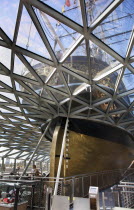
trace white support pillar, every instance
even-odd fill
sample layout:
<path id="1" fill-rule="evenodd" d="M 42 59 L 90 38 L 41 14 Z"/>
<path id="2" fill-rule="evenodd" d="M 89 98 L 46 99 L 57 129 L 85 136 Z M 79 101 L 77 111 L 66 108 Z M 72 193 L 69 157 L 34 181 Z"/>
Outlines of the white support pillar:
<path id="1" fill-rule="evenodd" d="M 64 133 L 63 138 L 61 150 L 59 162 L 58 167 L 57 175 L 55 187 L 54 191 L 54 195 L 57 195 L 57 193 L 59 181 L 61 170 L 62 163 L 64 151 L 66 141 L 66 137 L 68 125 L 69 120 L 68 119 L 67 117 L 66 121 Z"/>

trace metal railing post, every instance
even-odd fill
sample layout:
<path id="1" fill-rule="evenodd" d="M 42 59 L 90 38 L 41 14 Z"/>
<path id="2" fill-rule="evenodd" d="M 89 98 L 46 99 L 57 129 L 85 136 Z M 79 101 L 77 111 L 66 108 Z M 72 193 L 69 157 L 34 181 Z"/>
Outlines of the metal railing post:
<path id="1" fill-rule="evenodd" d="M 5 167 L 4 162 L 4 158 L 2 156 L 2 163 L 1 168 L 1 172 L 4 172 Z"/>
<path id="2" fill-rule="evenodd" d="M 66 136 L 68 124 L 69 121 L 67 117 L 66 121 L 64 133 L 63 138 L 61 149 L 60 157 L 59 161 L 57 174 L 55 186 L 54 193 L 54 195 L 57 195 L 57 193 L 59 181 L 61 170 L 62 163 L 64 150 L 66 141 Z"/>
<path id="3" fill-rule="evenodd" d="M 84 197 L 84 177 L 82 177 L 82 197 Z"/>
<path id="4" fill-rule="evenodd" d="M 102 194 L 102 200 L 103 210 L 106 210 L 105 203 L 105 196 L 103 191 Z"/>
<path id="5" fill-rule="evenodd" d="M 22 178 L 22 176 L 24 176 L 32 160 L 40 145 L 40 143 L 41 143 L 44 136 L 49 128 L 49 127 L 51 123 L 51 121 L 50 121 L 47 126 L 44 132 L 39 140 L 37 145 L 32 155 L 25 168 L 20 178 L 21 180 Z"/>
<path id="6" fill-rule="evenodd" d="M 42 168 L 42 162 L 40 162 L 40 167 L 41 175 L 43 171 Z"/>
<path id="7" fill-rule="evenodd" d="M 14 164 L 13 171 L 15 174 L 16 170 L 16 159 L 14 159 Z"/>
<path id="8" fill-rule="evenodd" d="M 74 188 L 75 190 L 75 178 L 73 178 L 72 181 L 72 199 L 75 195 L 73 194 L 75 193 Z"/>
<path id="9" fill-rule="evenodd" d="M 26 166 L 26 160 L 24 160 L 24 169 Z"/>

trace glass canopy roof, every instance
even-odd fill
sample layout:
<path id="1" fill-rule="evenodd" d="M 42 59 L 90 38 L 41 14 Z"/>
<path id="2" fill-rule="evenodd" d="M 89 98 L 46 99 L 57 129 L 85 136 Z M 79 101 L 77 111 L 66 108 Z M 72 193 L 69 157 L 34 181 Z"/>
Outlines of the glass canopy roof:
<path id="1" fill-rule="evenodd" d="M 16 154 L 18 158 L 24 157 L 30 155 L 36 146 L 38 140 L 41 135 L 41 125 L 50 121 L 58 116 L 91 120 L 110 124 L 124 129 L 133 135 L 134 133 L 134 66 L 134 30 L 133 26 L 134 22 L 134 7 L 133 0 L 55 0 L 2 0 L 0 10 L 0 95 L 0 144 L 8 156 Z M 36 160 L 42 160 L 49 155 L 51 144 L 45 137 L 36 155 Z M 19 152 L 13 152 L 14 150 Z"/>

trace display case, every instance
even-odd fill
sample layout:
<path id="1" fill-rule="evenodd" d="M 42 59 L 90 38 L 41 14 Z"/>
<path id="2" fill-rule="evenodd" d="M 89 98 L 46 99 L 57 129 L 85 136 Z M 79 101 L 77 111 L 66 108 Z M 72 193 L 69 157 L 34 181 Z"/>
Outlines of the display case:
<path id="1" fill-rule="evenodd" d="M 30 204 L 31 210 L 33 205 L 34 189 L 38 183 L 38 181 L 30 180 L 5 180 L 1 179 L 0 182 L 0 210 L 26 210 L 30 199 Z"/>

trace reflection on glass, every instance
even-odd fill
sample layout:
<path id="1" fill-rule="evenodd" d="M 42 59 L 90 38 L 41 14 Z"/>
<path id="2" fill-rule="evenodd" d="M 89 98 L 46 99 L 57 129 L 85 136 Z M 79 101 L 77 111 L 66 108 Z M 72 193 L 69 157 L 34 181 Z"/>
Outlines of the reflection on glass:
<path id="1" fill-rule="evenodd" d="M 80 80 L 76 77 L 66 73 L 65 71 L 64 74 L 63 72 L 66 81 L 71 92 L 72 94 L 76 88 L 82 84 L 82 81 Z M 70 70 L 70 65 L 72 65 L 68 63 L 68 66 L 67 66 Z"/>
<path id="2" fill-rule="evenodd" d="M 129 94 L 128 96 L 130 103 L 131 104 L 134 100 L 134 94 Z M 134 109 L 134 106 L 133 107 Z M 133 112 L 133 114 L 134 114 L 134 113 Z"/>
<path id="3" fill-rule="evenodd" d="M 29 71 L 28 70 L 26 67 L 16 55 L 15 54 L 14 65 L 14 73 L 19 75 L 23 75 L 25 71 Z"/>
<path id="4" fill-rule="evenodd" d="M 0 62 L 4 65 L 10 70 L 11 55 L 11 50 L 0 46 Z"/>
<path id="5" fill-rule="evenodd" d="M 90 56 L 91 54 L 90 61 L 90 65 L 92 77 L 93 78 L 95 77 L 97 73 L 101 72 L 102 70 L 107 69 L 107 71 L 112 68 L 119 64 L 119 62 L 117 61 L 111 56 L 99 47 L 93 43 L 94 42 L 89 41 L 90 45 Z"/>
<path id="6" fill-rule="evenodd" d="M 16 101 L 16 98 L 14 94 L 6 92 L 0 92 L 0 95 L 4 96 L 14 101 Z M 6 98 L 5 99 L 6 101 Z M 8 101 L 8 100 L 7 99 L 7 101 Z"/>
<path id="7" fill-rule="evenodd" d="M 98 84 L 102 86 L 102 88 L 108 89 L 106 90 L 111 93 L 112 92 L 114 92 L 115 85 L 118 75 L 117 71 L 116 73 L 115 71 L 114 73 L 109 75 L 103 79 L 102 78 L 99 82 L 98 80 Z"/>
<path id="8" fill-rule="evenodd" d="M 80 4 L 79 0 L 48 0 L 50 1 L 40 0 L 51 7 L 61 13 L 67 17 L 71 19 L 79 24 L 82 24 L 82 20 L 81 11 Z"/>
<path id="9" fill-rule="evenodd" d="M 114 1 L 112 0 L 85 0 L 86 7 L 86 11 L 88 23 L 89 26 L 104 10 L 110 5 L 110 3 Z"/>
<path id="10" fill-rule="evenodd" d="M 134 74 L 127 69 L 126 69 L 122 78 L 122 80 L 123 84 L 124 84 L 122 88 L 119 89 L 119 93 L 121 93 L 129 90 L 134 89 Z"/>
<path id="11" fill-rule="evenodd" d="M 44 63 L 38 61 L 34 59 L 28 58 L 30 57 L 25 56 L 26 59 L 32 67 L 40 77 L 44 83 L 46 82 L 54 70 L 55 68 L 51 66 Z M 27 68 L 24 68 L 22 74 L 22 75 L 31 79 L 36 80 L 36 79 L 32 74 Z"/>
<path id="12" fill-rule="evenodd" d="M 48 15 L 36 9 L 35 10 L 36 14 L 46 35 L 52 48 L 54 51 L 58 60 L 62 58 L 62 57 L 70 47 L 76 41 L 80 35 L 77 32 L 60 22 Z"/>
<path id="13" fill-rule="evenodd" d="M 17 45 L 18 45 L 26 49 L 42 56 L 46 58 L 52 59 L 51 58 L 45 46 L 45 45 L 42 40 L 29 15 L 25 7 L 23 7 L 23 11 L 22 13 L 20 25 L 19 30 L 17 41 Z"/>
<path id="14" fill-rule="evenodd" d="M 125 0 L 99 25 L 93 32 L 95 36 L 96 36 L 100 39 L 106 44 L 123 57 L 125 57 L 126 54 L 129 41 L 129 40 L 133 26 L 134 20 L 134 15 L 133 10 L 134 12 L 134 7 L 133 0 Z"/>
<path id="15" fill-rule="evenodd" d="M 11 87 L 12 87 L 12 85 L 11 80 L 9 76 L 1 75 L 0 80 L 7 85 Z"/>
<path id="16" fill-rule="evenodd" d="M 0 2 L 0 25 L 1 27 L 4 31 L 9 37 L 9 38 L 13 40 L 14 31 L 16 22 L 17 15 L 19 3 L 19 0 L 3 0 L 1 1 Z"/>
<path id="17" fill-rule="evenodd" d="M 78 74 L 80 74 L 84 77 L 89 78 L 89 63 L 90 59 L 87 57 L 86 48 L 85 41 L 83 41 L 70 56 L 71 57 L 69 57 L 65 60 L 64 65 L 72 71 L 73 71 Z"/>
<path id="18" fill-rule="evenodd" d="M 133 47 L 131 52 L 130 57 L 133 57 L 134 55 L 134 47 Z"/>
<path id="19" fill-rule="evenodd" d="M 56 71 L 48 82 L 47 85 L 62 91 L 65 92 L 67 92 L 66 88 L 61 75 L 60 75 L 58 71 Z"/>

